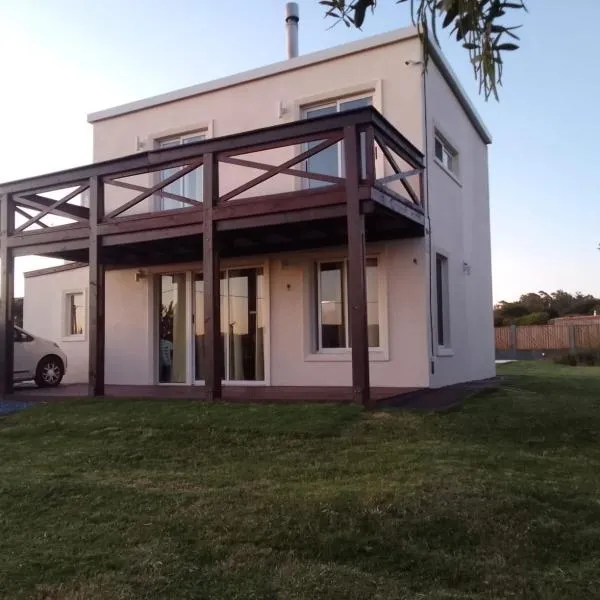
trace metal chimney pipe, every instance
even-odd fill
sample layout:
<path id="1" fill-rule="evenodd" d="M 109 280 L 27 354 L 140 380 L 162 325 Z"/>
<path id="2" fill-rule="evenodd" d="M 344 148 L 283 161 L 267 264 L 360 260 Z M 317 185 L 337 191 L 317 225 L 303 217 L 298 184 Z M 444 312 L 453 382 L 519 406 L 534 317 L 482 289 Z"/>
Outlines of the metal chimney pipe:
<path id="1" fill-rule="evenodd" d="M 299 14 L 299 7 L 297 2 L 287 2 L 285 9 L 286 37 L 288 58 L 293 58 L 298 56 L 299 52 L 298 32 Z"/>

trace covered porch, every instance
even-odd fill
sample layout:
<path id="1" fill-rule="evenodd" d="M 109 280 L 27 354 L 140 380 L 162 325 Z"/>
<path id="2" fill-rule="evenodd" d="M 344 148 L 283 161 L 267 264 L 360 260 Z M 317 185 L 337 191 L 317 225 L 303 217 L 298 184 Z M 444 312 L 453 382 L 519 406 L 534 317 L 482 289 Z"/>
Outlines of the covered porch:
<path id="1" fill-rule="evenodd" d="M 175 148 L 154 150 L 70 170 L 0 185 L 0 258 L 1 262 L 0 359 L 3 366 L 0 391 L 5 396 L 13 392 L 12 324 L 13 258 L 35 254 L 89 264 L 89 395 L 157 395 L 155 386 L 124 391 L 105 385 L 105 289 L 106 271 L 202 261 L 203 277 L 203 357 L 204 385 L 189 390 L 184 386 L 159 386 L 161 396 L 189 395 L 207 399 L 270 401 L 276 398 L 303 401 L 322 399 L 359 402 L 371 408 L 377 399 L 402 392 L 402 388 L 370 388 L 365 267 L 365 243 L 424 236 L 423 158 L 420 152 L 372 107 L 352 111 L 198 142 Z M 346 245 L 348 261 L 348 318 L 352 349 L 352 380 L 345 388 L 278 387 L 245 387 L 223 385 L 224 371 L 221 335 L 220 276 L 223 259 L 321 248 Z M 201 172 L 201 199 L 172 185 L 194 172 Z M 335 149 L 340 171 L 334 174 L 314 166 L 315 159 Z M 67 385 L 55 393 L 71 394 Z"/>

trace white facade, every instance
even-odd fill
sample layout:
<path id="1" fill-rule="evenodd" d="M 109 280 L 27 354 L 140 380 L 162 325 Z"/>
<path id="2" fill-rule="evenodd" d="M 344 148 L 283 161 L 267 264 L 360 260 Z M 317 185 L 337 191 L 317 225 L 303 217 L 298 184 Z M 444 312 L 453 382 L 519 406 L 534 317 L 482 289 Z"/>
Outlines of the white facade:
<path id="1" fill-rule="evenodd" d="M 379 328 L 379 347 L 371 349 L 371 385 L 381 387 L 428 387 L 484 378 L 494 375 L 494 362 L 487 153 L 488 134 L 442 58 L 436 51 L 425 76 L 419 66 L 423 50 L 413 29 L 390 33 L 211 83 L 91 115 L 94 131 L 94 160 L 104 160 L 151 148 L 170 136 L 192 135 L 219 136 L 300 119 L 307 108 L 334 104 L 341 99 L 369 97 L 371 102 L 397 129 L 426 154 L 428 231 L 424 237 L 380 243 L 367 247 L 367 254 L 377 261 L 377 311 Z M 346 386 L 351 384 L 350 350 L 319 351 L 315 342 L 315 266 L 321 261 L 339 261 L 345 258 L 344 248 L 253 257 L 225 262 L 222 267 L 260 266 L 264 275 L 263 330 L 264 376 L 259 383 L 285 386 L 316 385 Z M 108 271 L 106 286 L 106 383 L 111 384 L 156 384 L 158 373 L 158 344 L 157 279 L 161 273 L 185 272 L 186 303 L 192 307 L 193 273 L 201 269 L 200 263 L 133 270 Z M 68 382 L 87 380 L 87 341 L 85 333 L 79 340 L 65 336 L 64 296 L 74 290 L 88 290 L 87 268 L 29 274 L 25 284 L 24 327 L 33 333 L 59 342 L 69 357 Z M 185 383 L 194 383 L 194 313 L 190 309 L 182 322 L 189 350 L 185 359 Z M 445 292 L 438 294 L 436 254 L 446 260 Z M 242 182 L 234 170 L 220 174 L 226 191 Z M 436 135 L 454 154 L 454 159 L 436 159 Z M 106 197 L 109 208 L 123 202 L 123 191 L 114 191 Z M 266 183 L 264 192 L 283 185 L 280 181 Z M 380 174 L 389 174 L 380 156 L 377 167 Z M 444 306 L 443 317 L 438 318 L 438 295 Z M 444 322 L 444 344 L 440 344 L 439 324 Z M 285 154 L 274 159 L 272 154 L 266 162 L 283 162 Z M 139 185 L 148 185 L 148 177 L 139 177 Z"/>

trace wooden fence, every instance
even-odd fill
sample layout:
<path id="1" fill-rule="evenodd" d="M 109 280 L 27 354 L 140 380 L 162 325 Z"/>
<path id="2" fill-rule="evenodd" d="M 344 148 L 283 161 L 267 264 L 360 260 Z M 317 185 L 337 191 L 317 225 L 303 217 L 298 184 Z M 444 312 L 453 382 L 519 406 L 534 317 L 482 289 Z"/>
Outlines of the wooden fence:
<path id="1" fill-rule="evenodd" d="M 540 351 L 573 351 L 591 349 L 600 349 L 600 324 L 559 324 L 524 326 L 507 326 L 495 328 L 495 343 L 497 352 Z"/>

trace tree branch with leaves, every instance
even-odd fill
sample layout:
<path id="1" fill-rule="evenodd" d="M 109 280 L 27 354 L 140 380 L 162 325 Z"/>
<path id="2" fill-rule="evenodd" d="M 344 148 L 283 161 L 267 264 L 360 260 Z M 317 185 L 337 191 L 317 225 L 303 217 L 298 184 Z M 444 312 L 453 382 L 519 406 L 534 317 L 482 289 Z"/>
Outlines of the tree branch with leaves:
<path id="1" fill-rule="evenodd" d="M 492 95 L 498 100 L 498 87 L 502 85 L 503 65 L 503 53 L 513 51 L 520 47 L 514 42 L 520 40 L 514 32 L 521 26 L 508 26 L 504 21 L 506 16 L 527 10 L 524 0 L 507 1 L 503 0 L 395 0 L 396 4 L 403 4 L 409 2 L 412 20 L 422 38 L 428 43 L 430 35 L 439 46 L 438 29 L 441 22 L 441 29 L 448 29 L 468 52 L 475 76 L 479 83 L 480 92 L 485 95 L 486 101 Z M 380 0 L 319 0 L 327 8 L 326 15 L 351 27 L 362 28 L 368 14 L 374 12 Z M 427 62 L 427 43 L 425 43 L 425 58 Z"/>

